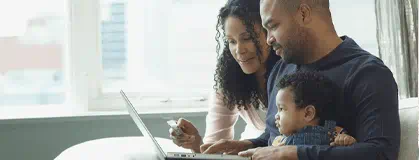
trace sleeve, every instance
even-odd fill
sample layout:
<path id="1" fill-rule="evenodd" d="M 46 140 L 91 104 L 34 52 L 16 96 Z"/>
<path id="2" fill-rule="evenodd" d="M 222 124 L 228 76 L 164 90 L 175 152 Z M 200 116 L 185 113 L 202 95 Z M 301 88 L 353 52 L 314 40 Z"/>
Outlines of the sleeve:
<path id="1" fill-rule="evenodd" d="M 297 146 L 298 159 L 303 160 L 332 160 L 339 159 L 343 160 L 347 159 L 368 160 L 376 159 L 397 160 L 400 144 L 400 124 L 398 108 L 398 92 L 397 85 L 390 70 L 383 65 L 372 62 L 363 66 L 359 71 L 354 74 L 352 79 L 349 83 L 345 94 L 350 95 L 355 106 L 356 121 L 355 128 L 355 137 L 359 143 L 347 147 L 341 146 L 335 147 L 327 146 Z"/>
<path id="2" fill-rule="evenodd" d="M 269 131 L 267 130 L 267 126 L 265 129 L 265 132 L 261 134 L 258 138 L 252 139 L 247 139 L 253 143 L 253 148 L 262 147 L 268 146 L 268 142 L 270 137 Z"/>
<path id="3" fill-rule="evenodd" d="M 275 105 L 275 100 L 270 98 L 274 98 L 276 96 L 268 96 L 272 94 L 273 94 L 272 91 L 275 86 L 275 81 L 278 73 L 281 73 L 279 72 L 279 68 L 280 66 L 282 61 L 280 59 L 275 65 L 269 75 L 267 84 L 268 106 L 268 111 L 266 121 L 268 121 L 268 119 L 270 112 L 270 105 L 268 104 L 274 103 Z M 262 147 L 268 146 L 269 138 L 270 140 L 270 133 L 268 123 L 264 122 L 267 124 L 264 132 L 258 138 L 252 139 L 247 139 L 253 143 L 253 148 Z"/>
<path id="4" fill-rule="evenodd" d="M 223 97 L 221 93 L 216 93 L 214 92 L 211 96 L 209 102 L 210 100 L 210 107 L 208 111 L 208 113 L 206 117 L 206 128 L 205 135 L 203 141 L 205 143 L 212 143 L 217 141 L 221 139 L 233 139 L 234 137 L 234 126 L 239 117 L 239 113 L 237 109 L 231 110 L 226 107 L 223 102 Z"/>

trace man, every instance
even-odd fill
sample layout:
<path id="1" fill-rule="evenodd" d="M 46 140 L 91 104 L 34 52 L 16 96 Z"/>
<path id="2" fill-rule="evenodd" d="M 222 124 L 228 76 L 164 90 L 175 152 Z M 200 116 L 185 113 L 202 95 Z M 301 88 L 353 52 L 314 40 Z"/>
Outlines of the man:
<path id="1" fill-rule="evenodd" d="M 268 29 L 268 42 L 283 59 L 279 61 L 273 69 L 268 80 L 268 97 L 269 101 L 265 133 L 255 139 L 238 141 L 226 140 L 218 142 L 208 148 L 201 148 L 207 153 L 215 153 L 221 150 L 225 152 L 235 147 L 248 148 L 257 148 L 241 152 L 241 156 L 252 156 L 252 159 L 298 159 L 302 160 L 355 159 L 359 160 L 382 159 L 397 160 L 400 143 L 400 124 L 398 112 L 398 95 L 397 85 L 390 70 L 384 65 L 382 61 L 361 48 L 356 44 L 354 40 L 346 36 L 339 38 L 333 26 L 328 0 L 262 0 L 260 8 L 261 16 L 264 28 Z M 353 135 L 358 142 L 351 146 L 321 146 L 293 145 L 276 147 L 270 146 L 274 138 L 280 134 L 275 125 L 275 115 L 277 111 L 275 97 L 278 91 L 274 85 L 285 75 L 296 72 L 297 71 L 317 71 L 332 80 L 341 90 L 341 97 L 340 104 L 337 109 L 338 125 L 345 126 L 349 135 Z"/>

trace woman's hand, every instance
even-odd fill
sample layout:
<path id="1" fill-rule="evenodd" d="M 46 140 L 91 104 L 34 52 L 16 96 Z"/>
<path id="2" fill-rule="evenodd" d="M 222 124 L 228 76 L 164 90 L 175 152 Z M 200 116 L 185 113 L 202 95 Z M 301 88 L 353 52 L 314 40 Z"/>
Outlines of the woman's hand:
<path id="1" fill-rule="evenodd" d="M 176 134 L 172 128 L 169 129 L 170 137 L 175 144 L 179 146 L 187 149 L 191 149 L 193 152 L 198 153 L 200 152 L 200 146 L 202 143 L 202 139 L 198 131 L 194 125 L 186 119 L 180 118 L 177 122 L 178 127 L 184 132 L 184 133 L 180 135 L 176 135 Z"/>
<path id="2" fill-rule="evenodd" d="M 201 146 L 201 152 L 205 154 L 214 154 L 221 153 L 225 154 L 236 155 L 240 152 L 252 148 L 253 144 L 253 143 L 247 140 L 240 140 L 242 141 L 234 140 L 226 140 L 222 139 L 224 140 L 220 140 L 212 144 L 206 144 Z"/>
<path id="3" fill-rule="evenodd" d="M 207 144 L 202 144 L 200 147 L 200 152 L 202 153 L 208 149 L 208 148 L 214 144 L 215 143 L 205 143 Z"/>

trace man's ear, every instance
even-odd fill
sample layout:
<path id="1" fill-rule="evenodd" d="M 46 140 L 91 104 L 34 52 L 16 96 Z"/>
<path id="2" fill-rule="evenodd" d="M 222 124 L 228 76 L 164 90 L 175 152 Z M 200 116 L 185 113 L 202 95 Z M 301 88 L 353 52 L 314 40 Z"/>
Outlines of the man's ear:
<path id="1" fill-rule="evenodd" d="M 312 20 L 312 8 L 308 5 L 303 3 L 303 4 L 300 5 L 298 11 L 296 12 L 300 13 L 296 15 L 299 17 L 297 17 L 301 23 L 301 25 L 305 25 L 304 26 L 309 24 Z"/>
<path id="2" fill-rule="evenodd" d="M 316 116 L 316 108 L 312 105 L 307 105 L 309 106 L 305 107 L 305 112 L 304 119 L 306 122 L 310 122 L 314 120 Z"/>

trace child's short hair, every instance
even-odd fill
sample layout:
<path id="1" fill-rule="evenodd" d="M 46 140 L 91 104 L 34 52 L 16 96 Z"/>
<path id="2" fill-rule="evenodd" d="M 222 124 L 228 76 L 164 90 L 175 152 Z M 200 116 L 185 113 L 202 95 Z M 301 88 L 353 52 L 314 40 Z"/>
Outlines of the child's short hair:
<path id="1" fill-rule="evenodd" d="M 289 88 L 293 94 L 294 102 L 298 108 L 304 108 L 309 105 L 313 105 L 316 109 L 316 117 L 320 118 L 320 124 L 323 125 L 325 120 L 335 120 L 336 109 L 339 101 L 339 91 L 337 86 L 330 80 L 326 77 L 317 72 L 297 72 L 285 76 L 281 79 L 277 85 L 278 88 L 281 89 Z"/>

